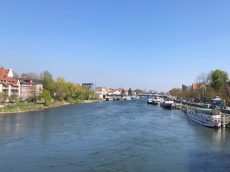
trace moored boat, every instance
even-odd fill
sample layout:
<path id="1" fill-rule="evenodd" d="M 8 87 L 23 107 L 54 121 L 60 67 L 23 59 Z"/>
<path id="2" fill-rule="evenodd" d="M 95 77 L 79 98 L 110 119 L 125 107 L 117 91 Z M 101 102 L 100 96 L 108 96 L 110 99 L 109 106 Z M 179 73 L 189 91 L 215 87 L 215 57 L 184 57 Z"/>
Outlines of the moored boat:
<path id="1" fill-rule="evenodd" d="M 207 127 L 216 128 L 220 128 L 221 126 L 221 111 L 213 109 L 202 108 L 192 107 L 188 107 L 187 112 L 188 119 L 189 119 L 202 125 Z"/>
<path id="2" fill-rule="evenodd" d="M 156 96 L 155 96 L 152 101 L 153 106 L 154 105 L 158 105 L 164 101 L 164 100 Z"/>
<path id="3" fill-rule="evenodd" d="M 127 101 L 128 101 L 132 100 L 130 96 L 125 96 L 123 99 Z"/>
<path id="4" fill-rule="evenodd" d="M 153 106 L 154 105 L 159 105 L 160 102 L 158 100 L 154 99 L 152 101 Z"/>
<path id="5" fill-rule="evenodd" d="M 169 110 L 174 109 L 174 102 L 170 100 L 167 100 L 161 103 L 161 107 L 165 108 L 166 109 L 171 109 Z"/>
<path id="6" fill-rule="evenodd" d="M 153 97 L 151 96 L 149 96 L 147 100 L 148 105 L 149 104 L 152 104 L 153 100 Z"/>

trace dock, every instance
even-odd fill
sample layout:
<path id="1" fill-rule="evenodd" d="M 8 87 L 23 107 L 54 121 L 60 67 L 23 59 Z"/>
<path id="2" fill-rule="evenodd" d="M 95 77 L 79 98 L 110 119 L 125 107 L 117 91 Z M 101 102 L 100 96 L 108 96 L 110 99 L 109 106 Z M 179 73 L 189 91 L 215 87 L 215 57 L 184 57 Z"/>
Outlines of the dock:
<path id="1" fill-rule="evenodd" d="M 230 128 L 230 114 L 222 114 L 221 121 L 222 121 L 222 125 L 225 129 L 225 127 Z"/>

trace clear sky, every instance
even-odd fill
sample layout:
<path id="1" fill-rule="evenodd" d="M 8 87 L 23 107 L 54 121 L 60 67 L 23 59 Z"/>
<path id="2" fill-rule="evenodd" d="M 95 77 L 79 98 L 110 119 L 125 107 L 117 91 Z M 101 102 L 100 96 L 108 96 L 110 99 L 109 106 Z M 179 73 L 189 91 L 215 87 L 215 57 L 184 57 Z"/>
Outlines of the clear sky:
<path id="1" fill-rule="evenodd" d="M 224 0 L 36 0 L 0 0 L 0 66 L 14 69 L 17 73 L 30 72 L 39 73 L 44 70 L 49 70 L 55 77 L 62 76 L 71 81 L 78 82 L 94 82 L 99 86 L 151 89 L 161 90 L 165 91 L 173 87 L 180 87 L 182 83 L 187 84 L 192 83 L 198 74 L 219 68 L 225 70 L 230 73 L 230 0 Z"/>

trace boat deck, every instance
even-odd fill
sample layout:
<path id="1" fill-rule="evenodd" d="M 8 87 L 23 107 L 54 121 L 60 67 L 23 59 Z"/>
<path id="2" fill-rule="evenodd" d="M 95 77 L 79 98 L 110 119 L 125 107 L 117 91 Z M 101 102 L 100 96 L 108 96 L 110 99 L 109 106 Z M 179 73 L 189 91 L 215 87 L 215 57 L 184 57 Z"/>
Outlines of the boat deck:
<path id="1" fill-rule="evenodd" d="M 226 128 L 224 127 L 226 127 L 230 128 L 230 114 L 224 113 L 222 113 L 221 117 L 221 121 L 222 127 Z M 176 104 L 176 109 L 180 110 L 186 113 L 187 113 L 187 108 L 190 106 L 181 104 Z"/>

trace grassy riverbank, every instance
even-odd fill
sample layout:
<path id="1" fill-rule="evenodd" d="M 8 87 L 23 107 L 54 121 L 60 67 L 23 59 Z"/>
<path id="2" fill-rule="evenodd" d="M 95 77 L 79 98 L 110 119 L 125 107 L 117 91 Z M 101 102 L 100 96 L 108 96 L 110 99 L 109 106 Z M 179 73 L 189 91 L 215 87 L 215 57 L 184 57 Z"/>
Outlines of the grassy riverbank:
<path id="1" fill-rule="evenodd" d="M 1 114 L 8 113 L 17 113 L 33 111 L 45 110 L 46 109 L 53 108 L 61 106 L 63 106 L 71 104 L 87 103 L 91 103 L 99 101 L 100 100 L 77 100 L 79 101 L 70 102 L 60 101 L 52 103 L 48 106 L 44 105 L 45 104 L 31 103 L 16 103 L 5 105 L 0 108 L 0 112 Z"/>

